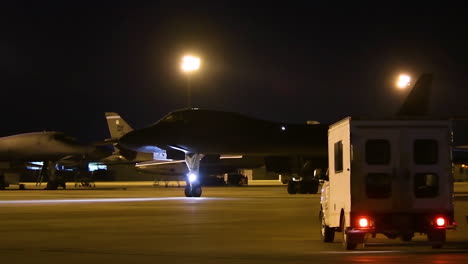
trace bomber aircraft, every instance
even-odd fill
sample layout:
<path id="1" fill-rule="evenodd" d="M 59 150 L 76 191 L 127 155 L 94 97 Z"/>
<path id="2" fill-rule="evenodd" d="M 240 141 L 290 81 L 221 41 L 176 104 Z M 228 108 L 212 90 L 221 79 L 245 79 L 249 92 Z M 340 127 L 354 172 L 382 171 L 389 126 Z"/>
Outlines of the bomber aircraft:
<path id="1" fill-rule="evenodd" d="M 327 137 L 328 125 L 322 124 L 293 124 L 265 121 L 237 113 L 193 108 L 171 112 L 151 126 L 126 133 L 119 140 L 119 144 L 125 148 L 140 152 L 147 152 L 155 148 L 159 149 L 176 150 L 184 154 L 184 159 L 189 171 L 187 175 L 185 193 L 187 197 L 197 197 L 201 196 L 202 191 L 198 176 L 200 161 L 205 155 L 260 155 L 264 156 L 268 168 L 270 160 L 271 167 L 283 165 L 290 168 L 292 164 L 312 161 L 317 168 L 326 167 L 327 159 Z M 418 116 L 427 114 L 429 94 L 432 81 L 432 74 L 423 74 L 418 80 L 397 114 L 401 118 Z"/>

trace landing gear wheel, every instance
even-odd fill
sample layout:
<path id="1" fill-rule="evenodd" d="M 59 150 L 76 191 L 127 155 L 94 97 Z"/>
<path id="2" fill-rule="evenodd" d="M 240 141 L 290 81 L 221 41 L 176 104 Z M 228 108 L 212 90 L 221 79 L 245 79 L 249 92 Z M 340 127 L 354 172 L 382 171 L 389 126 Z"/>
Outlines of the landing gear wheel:
<path id="1" fill-rule="evenodd" d="M 0 190 L 4 190 L 6 186 L 5 181 L 4 175 L 2 174 L 0 174 Z"/>
<path id="2" fill-rule="evenodd" d="M 200 185 L 194 185 L 196 186 L 192 186 L 192 197 L 200 197 L 202 193 L 202 189 Z"/>
<path id="3" fill-rule="evenodd" d="M 354 234 L 348 234 L 345 225 L 346 221 L 344 216 L 342 219 L 341 225 L 342 229 L 342 242 L 344 249 L 349 250 L 355 250 L 358 244 L 359 236 Z"/>
<path id="4" fill-rule="evenodd" d="M 316 194 L 318 192 L 319 188 L 319 182 L 317 181 L 313 181 L 311 184 L 310 190 L 311 194 Z"/>
<path id="5" fill-rule="evenodd" d="M 202 193 L 202 190 L 201 185 L 191 185 L 193 186 L 187 185 L 185 188 L 184 192 L 186 197 L 200 197 Z"/>
<path id="6" fill-rule="evenodd" d="M 304 194 L 306 194 L 310 192 L 310 188 L 309 183 L 302 181 L 298 183 L 299 193 Z"/>
<path id="7" fill-rule="evenodd" d="M 333 228 L 331 228 L 325 224 L 325 219 L 322 209 L 319 214 L 319 220 L 321 223 L 321 237 L 322 241 L 327 243 L 331 243 L 334 241 L 335 231 Z"/>
<path id="8" fill-rule="evenodd" d="M 442 230 L 435 230 L 429 231 L 427 235 L 430 242 L 432 242 L 432 248 L 434 249 L 438 249 L 442 248 L 444 241 L 445 243 L 446 237 L 446 230 L 444 229 L 440 229 Z"/>
<path id="9" fill-rule="evenodd" d="M 296 183 L 293 181 L 289 181 L 288 184 L 287 190 L 288 194 L 296 194 L 297 190 L 296 189 Z"/>
<path id="10" fill-rule="evenodd" d="M 57 182 L 48 182 L 46 188 L 48 190 L 56 190 L 58 189 L 58 185 Z"/>
<path id="11" fill-rule="evenodd" d="M 186 186 L 184 192 L 186 197 L 192 197 L 192 188 L 191 190 L 190 186 Z"/>
<path id="12" fill-rule="evenodd" d="M 401 235 L 401 239 L 403 242 L 407 242 L 411 241 L 414 235 L 413 233 L 408 233 L 410 234 L 403 234 Z"/>

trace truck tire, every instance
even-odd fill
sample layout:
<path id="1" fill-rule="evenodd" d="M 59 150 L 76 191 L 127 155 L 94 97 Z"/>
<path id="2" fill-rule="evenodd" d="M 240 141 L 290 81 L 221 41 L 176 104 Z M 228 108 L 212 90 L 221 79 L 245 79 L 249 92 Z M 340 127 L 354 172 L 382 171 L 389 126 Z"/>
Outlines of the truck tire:
<path id="1" fill-rule="evenodd" d="M 439 230 L 432 230 L 427 233 L 428 239 L 432 244 L 432 248 L 434 249 L 438 249 L 442 248 L 443 244 L 446 240 L 446 231 L 445 229 L 441 229 Z"/>
<path id="2" fill-rule="evenodd" d="M 293 181 L 289 181 L 288 183 L 287 190 L 288 194 L 296 194 L 297 190 L 296 189 L 296 183 Z"/>
<path id="3" fill-rule="evenodd" d="M 322 209 L 319 214 L 319 220 L 321 223 L 321 240 L 326 243 L 331 243 L 334 241 L 335 231 L 334 229 L 327 226 L 325 222 L 325 218 Z"/>
<path id="4" fill-rule="evenodd" d="M 343 216 L 341 224 L 342 230 L 342 240 L 343 248 L 347 250 L 353 250 L 357 248 L 359 238 L 358 235 L 348 234 L 347 235 L 346 229 L 345 222 L 346 224 L 345 217 Z"/>

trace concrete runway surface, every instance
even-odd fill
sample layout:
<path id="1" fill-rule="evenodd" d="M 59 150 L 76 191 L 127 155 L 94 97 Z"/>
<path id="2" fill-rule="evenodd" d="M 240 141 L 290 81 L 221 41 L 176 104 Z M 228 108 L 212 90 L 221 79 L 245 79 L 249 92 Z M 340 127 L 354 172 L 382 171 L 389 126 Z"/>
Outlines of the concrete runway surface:
<path id="1" fill-rule="evenodd" d="M 204 187 L 202 198 L 183 198 L 183 189 L 174 187 L 164 188 L 130 186 L 125 188 L 114 187 L 105 189 L 48 191 L 44 190 L 8 190 L 0 192 L 0 259 L 2 263 L 235 263 L 432 263 L 467 263 L 468 255 L 468 184 L 456 186 L 456 219 L 459 225 L 458 230 L 446 233 L 448 242 L 443 249 L 434 250 L 428 245 L 422 245 L 417 242 L 406 244 L 379 236 L 368 245 L 355 251 L 344 251 L 341 246 L 341 233 L 336 233 L 335 243 L 325 244 L 320 241 L 318 215 L 319 207 L 319 195 L 287 195 L 285 186 L 213 187 Z M 416 236 L 415 241 L 424 241 L 426 237 Z"/>

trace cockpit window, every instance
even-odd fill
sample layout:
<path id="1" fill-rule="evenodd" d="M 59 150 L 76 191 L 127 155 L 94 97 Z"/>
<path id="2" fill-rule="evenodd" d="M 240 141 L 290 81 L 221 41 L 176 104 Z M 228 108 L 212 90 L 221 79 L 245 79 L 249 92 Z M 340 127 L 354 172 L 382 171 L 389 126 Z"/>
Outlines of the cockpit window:
<path id="1" fill-rule="evenodd" d="M 166 122 L 170 122 L 174 120 L 174 116 L 172 114 L 167 116 L 161 121 Z"/>
<path id="2" fill-rule="evenodd" d="M 168 115 L 161 120 L 161 122 L 169 123 L 178 122 L 183 120 L 183 116 L 182 113 L 176 112 L 175 112 Z"/>

